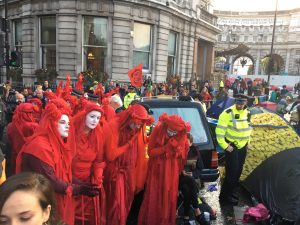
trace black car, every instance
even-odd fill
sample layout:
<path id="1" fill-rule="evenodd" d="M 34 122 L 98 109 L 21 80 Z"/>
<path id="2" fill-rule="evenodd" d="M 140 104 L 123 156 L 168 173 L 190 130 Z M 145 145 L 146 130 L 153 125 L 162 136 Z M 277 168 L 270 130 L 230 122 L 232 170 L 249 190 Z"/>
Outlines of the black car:
<path id="1" fill-rule="evenodd" d="M 218 166 L 218 158 L 215 145 L 211 134 L 209 129 L 207 120 L 202 108 L 201 104 L 197 102 L 187 101 L 181 101 L 177 99 L 157 99 L 151 98 L 143 99 L 142 97 L 141 101 L 144 104 L 148 105 L 151 111 L 156 123 L 157 123 L 159 117 L 162 113 L 166 113 L 169 115 L 177 114 L 186 121 L 190 123 L 192 127 L 191 132 L 193 136 L 194 140 L 194 144 L 197 145 L 203 160 L 204 166 L 201 177 L 201 181 L 206 182 L 212 182 L 218 179 L 219 175 Z"/>

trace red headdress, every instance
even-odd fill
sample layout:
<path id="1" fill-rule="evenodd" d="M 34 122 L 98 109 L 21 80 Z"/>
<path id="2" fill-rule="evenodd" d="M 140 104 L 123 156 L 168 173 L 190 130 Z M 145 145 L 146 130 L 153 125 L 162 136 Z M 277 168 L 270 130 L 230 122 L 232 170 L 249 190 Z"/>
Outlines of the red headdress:
<path id="1" fill-rule="evenodd" d="M 27 100 L 27 103 L 31 103 L 33 105 L 38 107 L 38 111 L 34 113 L 34 116 L 36 120 L 36 122 L 40 122 L 39 121 L 41 117 L 42 111 L 43 110 L 42 101 L 40 99 L 36 98 L 31 98 Z"/>
<path id="2" fill-rule="evenodd" d="M 64 99 L 70 106 L 70 107 L 72 111 L 72 115 L 74 115 L 74 111 L 77 106 L 79 103 L 79 101 L 76 96 L 70 95 L 66 96 L 65 95 Z"/>
<path id="3" fill-rule="evenodd" d="M 29 103 L 23 103 L 18 106 L 14 112 L 14 115 L 12 121 L 7 127 L 7 135 L 10 141 L 11 145 L 11 172 L 14 173 L 16 164 L 16 159 L 18 154 L 28 138 L 33 134 L 38 125 L 39 124 L 35 122 L 35 113 L 39 110 L 38 107 L 33 105 Z"/>
<path id="4" fill-rule="evenodd" d="M 47 99 L 47 102 L 49 102 L 49 101 L 57 98 L 57 95 L 53 92 L 49 91 L 45 91 L 44 94 Z"/>
<path id="5" fill-rule="evenodd" d="M 83 92 L 83 76 L 81 72 L 78 78 L 78 80 L 75 86 L 75 90 L 76 89 L 80 91 Z"/>
<path id="6" fill-rule="evenodd" d="M 42 101 L 38 98 L 31 98 L 27 100 L 27 103 L 30 103 L 34 105 L 38 106 L 39 109 L 42 110 Z"/>
<path id="7" fill-rule="evenodd" d="M 75 138 L 72 142 L 76 145 L 76 138 L 80 138 L 83 134 L 85 126 L 86 115 L 90 112 L 92 111 L 96 111 L 100 112 L 102 117 L 103 113 L 103 111 L 102 107 L 95 103 L 89 102 L 88 102 L 84 105 L 84 109 L 75 115 L 72 120 L 72 137 Z M 99 149 L 98 148 L 102 147 L 102 130 L 101 126 L 99 121 L 99 123 L 96 128 L 90 131 L 89 136 L 89 142 L 91 146 L 95 146 L 94 150 L 98 151 Z M 77 149 L 74 145 L 74 149 Z"/>
<path id="8" fill-rule="evenodd" d="M 69 95 L 71 94 L 72 88 L 71 83 L 70 76 L 67 72 L 66 74 L 66 84 L 63 90 L 62 94 L 62 98 L 64 98 Z"/>
<path id="9" fill-rule="evenodd" d="M 128 125 L 132 122 L 134 122 L 138 124 L 144 124 L 151 125 L 154 121 L 153 117 L 149 116 L 147 111 L 144 106 L 143 106 L 139 104 L 132 104 L 127 110 L 123 111 L 116 115 L 120 118 L 119 119 L 121 124 L 120 127 L 121 129 Z"/>
<path id="10" fill-rule="evenodd" d="M 104 116 L 107 122 L 108 122 L 114 117 L 116 113 L 115 114 L 115 109 L 109 104 L 109 100 L 106 98 L 104 98 L 102 102 L 102 106 L 104 111 Z"/>
<path id="11" fill-rule="evenodd" d="M 39 111 L 39 107 L 34 105 L 30 103 L 23 103 L 18 106 L 17 107 L 14 113 L 13 120 L 13 121 L 16 125 L 17 126 L 23 126 L 21 125 L 25 122 L 35 122 L 34 113 L 38 112 Z"/>
<path id="12" fill-rule="evenodd" d="M 26 138 L 27 137 L 31 135 L 32 135 L 33 131 L 36 127 L 37 125 L 35 115 L 39 110 L 38 106 L 35 106 L 29 103 L 23 103 L 18 106 L 17 107 L 14 113 L 12 121 L 18 131 L 22 136 L 23 141 L 25 142 Z"/>
<path id="13" fill-rule="evenodd" d="M 191 128 L 190 124 L 185 122 L 181 117 L 177 115 L 173 115 L 169 116 L 165 113 L 164 113 L 159 117 L 159 121 L 162 123 L 164 123 L 168 126 L 167 127 L 174 131 L 181 132 L 181 131 L 188 132 L 189 132 Z"/>
<path id="14" fill-rule="evenodd" d="M 55 91 L 56 96 L 61 97 L 63 90 L 62 85 L 63 87 L 63 81 L 62 79 L 57 87 L 56 92 Z"/>
<path id="15" fill-rule="evenodd" d="M 191 128 L 190 124 L 184 121 L 180 116 L 176 115 L 170 115 L 170 116 L 165 113 L 163 113 L 159 118 L 159 122 L 154 129 L 156 134 L 155 137 L 150 138 L 149 142 L 149 146 L 154 146 L 157 144 L 161 146 L 165 143 L 166 139 L 168 139 L 167 134 L 167 130 L 168 128 L 174 131 L 178 132 L 178 133 L 175 138 L 179 140 L 184 136 L 186 137 L 187 131 L 188 133 L 191 129 Z"/>

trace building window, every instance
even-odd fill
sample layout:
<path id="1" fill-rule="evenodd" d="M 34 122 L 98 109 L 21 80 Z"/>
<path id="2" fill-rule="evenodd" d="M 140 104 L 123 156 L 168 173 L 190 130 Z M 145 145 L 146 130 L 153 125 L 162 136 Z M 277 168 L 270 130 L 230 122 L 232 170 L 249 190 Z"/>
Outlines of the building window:
<path id="1" fill-rule="evenodd" d="M 140 23 L 134 23 L 133 47 L 134 48 L 133 53 L 133 66 L 138 66 L 136 65 L 142 64 L 143 65 L 143 69 L 148 70 L 150 70 L 151 46 L 151 25 L 144 24 Z"/>
<path id="2" fill-rule="evenodd" d="M 296 50 L 296 55 L 299 56 L 300 56 L 300 50 Z"/>
<path id="3" fill-rule="evenodd" d="M 41 58 L 41 62 L 42 68 L 47 69 L 51 69 L 56 70 L 56 18 L 57 17 L 53 16 L 41 17 L 40 20 L 40 44 Z"/>
<path id="4" fill-rule="evenodd" d="M 107 31 L 108 23 L 106 18 L 92 17 L 86 16 L 84 18 L 83 41 L 83 66 L 84 70 L 90 70 L 96 72 L 106 72 L 107 58 L 107 36 L 108 32 Z"/>
<path id="5" fill-rule="evenodd" d="M 22 52 L 22 20 L 15 20 L 14 23 L 14 42 L 15 50 L 19 52 Z"/>
<path id="6" fill-rule="evenodd" d="M 222 35 L 218 35 L 218 41 L 221 42 L 222 40 Z"/>
<path id="7" fill-rule="evenodd" d="M 168 38 L 168 57 L 167 74 L 170 75 L 174 75 L 176 72 L 176 63 L 177 45 L 177 33 L 173 32 L 170 31 Z"/>

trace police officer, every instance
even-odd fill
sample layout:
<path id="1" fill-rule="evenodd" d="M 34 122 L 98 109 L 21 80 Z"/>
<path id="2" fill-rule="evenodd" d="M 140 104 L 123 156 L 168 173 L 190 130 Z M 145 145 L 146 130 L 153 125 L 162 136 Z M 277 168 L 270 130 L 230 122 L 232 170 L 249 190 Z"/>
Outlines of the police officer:
<path id="1" fill-rule="evenodd" d="M 140 98 L 140 97 L 136 92 L 135 88 L 131 85 L 128 88 L 128 92 L 124 98 L 123 106 L 127 109 L 131 102 L 135 100 L 139 100 Z"/>
<path id="2" fill-rule="evenodd" d="M 250 138 L 251 130 L 252 130 L 248 122 L 247 97 L 242 94 L 237 95 L 235 100 L 235 104 L 222 112 L 219 118 L 217 127 L 216 128 L 216 135 L 218 143 L 225 151 L 225 177 L 224 182 L 222 186 L 219 198 L 221 202 L 226 202 L 234 205 L 238 203 L 238 197 L 234 195 L 234 191 L 238 184 L 239 179 L 242 171 L 246 156 L 247 150 L 247 146 Z"/>

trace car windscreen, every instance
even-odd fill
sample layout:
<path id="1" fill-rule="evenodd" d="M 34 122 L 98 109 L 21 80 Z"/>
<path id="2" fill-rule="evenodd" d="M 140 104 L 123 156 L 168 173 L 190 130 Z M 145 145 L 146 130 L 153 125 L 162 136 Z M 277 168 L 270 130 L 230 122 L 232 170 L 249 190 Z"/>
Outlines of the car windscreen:
<path id="1" fill-rule="evenodd" d="M 160 115 L 165 112 L 169 115 L 174 115 L 174 114 L 178 115 L 183 119 L 191 124 L 192 128 L 191 132 L 193 136 L 195 145 L 196 144 L 204 144 L 208 142 L 208 136 L 205 129 L 204 128 L 200 114 L 197 108 L 151 108 L 151 111 L 153 111 L 153 116 L 155 120 L 155 124 L 156 124 Z"/>

